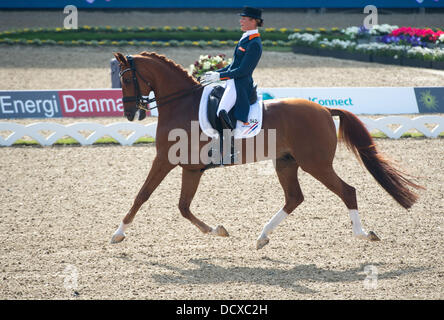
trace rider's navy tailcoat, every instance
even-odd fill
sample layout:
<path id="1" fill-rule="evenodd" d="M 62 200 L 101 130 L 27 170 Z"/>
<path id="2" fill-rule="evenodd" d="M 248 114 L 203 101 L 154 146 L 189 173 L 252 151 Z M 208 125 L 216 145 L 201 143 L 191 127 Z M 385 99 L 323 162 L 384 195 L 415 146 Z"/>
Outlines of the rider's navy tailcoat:
<path id="1" fill-rule="evenodd" d="M 256 33 L 242 39 L 237 45 L 234 54 L 233 62 L 225 68 L 217 70 L 220 74 L 220 79 L 225 80 L 234 79 L 237 97 L 233 110 L 235 118 L 243 122 L 248 122 L 249 107 L 250 109 L 249 98 L 253 89 L 253 80 L 252 75 L 254 70 L 258 63 L 262 53 L 262 45 L 259 33 Z"/>

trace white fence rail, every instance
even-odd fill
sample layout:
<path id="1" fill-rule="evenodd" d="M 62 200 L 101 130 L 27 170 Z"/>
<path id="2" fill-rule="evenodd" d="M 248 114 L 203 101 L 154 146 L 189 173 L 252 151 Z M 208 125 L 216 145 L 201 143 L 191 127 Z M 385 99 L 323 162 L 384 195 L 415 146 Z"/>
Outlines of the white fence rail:
<path id="1" fill-rule="evenodd" d="M 0 135 L 0 145 L 5 146 L 10 146 L 15 142 L 25 136 L 27 136 L 35 140 L 40 144 L 44 146 L 53 145 L 56 141 L 65 136 L 70 136 L 82 145 L 91 145 L 104 136 L 110 136 L 122 145 L 131 145 L 140 138 L 144 136 L 150 136 L 154 138 L 156 134 L 157 122 L 144 125 L 136 123 L 127 122 L 104 125 L 96 123 L 88 123 L 88 122 L 63 125 L 55 123 L 43 122 L 26 125 L 8 122 L 0 122 L 0 133 L 3 131 L 13 131 L 10 135 L 4 138 Z M 86 138 L 80 131 L 93 131 Z M 46 137 L 40 133 L 42 131 L 53 131 Z M 127 136 L 123 135 L 118 131 L 133 131 Z"/>
<path id="2" fill-rule="evenodd" d="M 91 145 L 104 136 L 110 136 L 122 145 L 131 145 L 141 137 L 148 136 L 155 138 L 156 134 L 157 122 L 144 125 L 139 123 L 131 122 L 115 123 L 107 125 L 86 122 L 63 125 L 56 123 L 46 122 L 42 122 L 26 125 L 10 122 L 0 122 L 0 146 L 11 146 L 18 140 L 26 136 L 36 140 L 41 146 L 49 146 L 53 144 L 58 140 L 65 136 L 70 136 L 82 145 Z M 382 132 L 390 138 L 397 139 L 411 129 L 415 129 L 429 138 L 437 138 L 441 132 L 444 132 L 444 116 L 420 116 L 413 118 L 402 116 L 389 116 L 377 119 L 372 119 L 365 117 L 359 117 L 366 125 L 369 131 L 378 130 Z M 43 131 L 52 131 L 48 136 L 42 135 Z M 126 136 L 120 133 L 121 131 L 133 132 Z M 87 136 L 81 133 L 83 131 L 92 132 Z M 394 131 L 389 127 L 393 125 L 397 127 Z M 336 127 L 339 125 L 339 120 L 335 120 Z M 5 138 L 3 133 L 7 132 L 7 137 Z"/>
<path id="3" fill-rule="evenodd" d="M 419 116 L 414 118 L 410 118 L 405 116 L 388 116 L 377 119 L 373 119 L 365 117 L 359 117 L 362 122 L 366 125 L 369 131 L 378 130 L 382 132 L 390 138 L 395 139 L 400 138 L 403 134 L 412 129 L 415 129 L 423 134 L 428 138 L 437 138 L 440 133 L 444 131 L 444 116 L 428 116 Z M 388 126 L 393 125 L 398 126 L 394 131 Z M 335 120 L 336 127 L 338 127 L 339 121 Z M 426 125 L 431 125 L 434 127 L 430 129 Z"/>

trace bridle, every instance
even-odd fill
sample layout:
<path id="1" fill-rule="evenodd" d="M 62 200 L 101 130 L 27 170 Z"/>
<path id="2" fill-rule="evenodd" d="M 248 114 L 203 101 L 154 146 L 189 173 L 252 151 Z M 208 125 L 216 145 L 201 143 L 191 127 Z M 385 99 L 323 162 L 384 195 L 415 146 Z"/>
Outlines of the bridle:
<path id="1" fill-rule="evenodd" d="M 150 82 L 144 79 L 140 73 L 136 70 L 134 59 L 131 55 L 126 56 L 129 63 L 130 67 L 123 70 L 119 72 L 120 79 L 126 72 L 131 71 L 132 73 L 132 79 L 135 90 L 135 96 L 123 97 L 122 102 L 136 102 L 136 108 L 141 110 L 148 111 L 159 107 L 161 105 L 156 101 L 156 97 L 148 99 L 142 96 L 137 78 L 137 74 L 143 82 L 154 92 L 154 89 Z M 158 100 L 162 100 L 161 106 L 173 101 L 191 94 L 198 89 L 199 89 L 211 83 L 207 83 L 203 84 L 199 83 L 192 87 L 178 91 L 158 99 Z M 156 107 L 148 107 L 148 105 L 153 102 L 156 102 Z"/>

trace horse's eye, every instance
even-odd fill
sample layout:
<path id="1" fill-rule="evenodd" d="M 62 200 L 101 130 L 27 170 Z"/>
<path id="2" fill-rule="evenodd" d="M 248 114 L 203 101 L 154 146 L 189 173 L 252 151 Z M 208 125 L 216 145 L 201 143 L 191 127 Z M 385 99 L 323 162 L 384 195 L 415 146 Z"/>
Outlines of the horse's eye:
<path id="1" fill-rule="evenodd" d="M 124 83 L 127 84 L 129 84 L 131 82 L 130 79 L 124 79 Z"/>

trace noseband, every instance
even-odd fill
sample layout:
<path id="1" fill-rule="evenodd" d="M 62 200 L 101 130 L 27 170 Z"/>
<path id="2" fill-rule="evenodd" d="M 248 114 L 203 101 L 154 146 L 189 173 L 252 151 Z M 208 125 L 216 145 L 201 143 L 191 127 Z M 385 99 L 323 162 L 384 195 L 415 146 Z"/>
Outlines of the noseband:
<path id="1" fill-rule="evenodd" d="M 156 98 L 152 98 L 150 99 L 142 97 L 139 85 L 137 79 L 137 75 L 141 78 L 143 82 L 147 84 L 151 91 L 154 91 L 153 87 L 148 80 L 147 82 L 136 69 L 134 59 L 131 55 L 126 56 L 129 63 L 130 67 L 120 71 L 119 76 L 121 78 L 125 72 L 132 71 L 132 79 L 135 90 L 135 96 L 123 97 L 121 102 L 135 102 L 138 109 L 148 111 L 160 107 L 158 102 L 155 107 L 148 107 L 149 103 L 156 102 Z M 189 95 L 198 89 L 204 87 L 210 83 L 202 84 L 199 83 L 190 88 L 178 91 L 164 97 L 159 98 L 159 100 L 163 100 L 162 105 L 164 105 L 175 100 Z"/>

